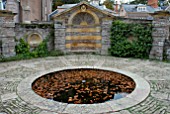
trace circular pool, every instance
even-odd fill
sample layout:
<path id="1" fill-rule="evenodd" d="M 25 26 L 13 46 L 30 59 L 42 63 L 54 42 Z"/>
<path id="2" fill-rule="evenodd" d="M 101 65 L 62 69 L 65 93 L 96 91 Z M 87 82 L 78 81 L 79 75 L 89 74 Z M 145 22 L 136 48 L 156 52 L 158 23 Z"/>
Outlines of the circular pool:
<path id="1" fill-rule="evenodd" d="M 111 71 L 104 70 L 98 69 L 70 69 L 72 70 L 67 70 L 59 71 L 47 74 L 42 76 L 34 81 L 32 85 L 32 89 L 34 90 L 36 94 L 40 95 L 42 97 L 56 101 L 67 103 L 80 104 L 86 104 L 101 103 L 114 99 L 119 99 L 124 97 L 129 94 L 134 90 L 135 86 L 135 82 L 129 77 L 122 74 Z"/>
<path id="2" fill-rule="evenodd" d="M 146 99 L 150 92 L 150 86 L 148 82 L 142 77 L 132 73 L 118 69 L 105 67 L 91 66 L 70 66 L 72 67 L 53 68 L 55 69 L 40 71 L 35 74 L 28 77 L 21 81 L 17 88 L 17 95 L 23 100 L 28 103 L 47 111 L 58 113 L 84 113 L 88 114 L 97 113 L 111 113 L 131 107 L 141 102 Z M 64 101 L 60 99 L 62 95 L 66 96 Z M 52 79 L 55 77 L 57 79 Z M 39 83 L 41 81 L 44 83 Z M 56 88 L 53 87 L 56 86 Z M 71 76 L 70 74 L 71 71 Z M 85 99 L 86 96 L 86 101 Z"/>

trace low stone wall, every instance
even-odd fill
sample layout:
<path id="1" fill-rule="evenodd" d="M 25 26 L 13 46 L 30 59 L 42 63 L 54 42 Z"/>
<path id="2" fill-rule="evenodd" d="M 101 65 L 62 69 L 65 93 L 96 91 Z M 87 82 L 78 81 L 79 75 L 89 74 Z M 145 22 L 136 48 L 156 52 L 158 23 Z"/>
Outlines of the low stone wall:
<path id="1" fill-rule="evenodd" d="M 35 42 L 39 43 L 39 42 L 44 40 L 44 39 L 48 38 L 48 50 L 53 50 L 54 46 L 53 44 L 53 40 L 52 36 L 49 35 L 52 34 L 53 34 L 53 23 L 45 23 L 37 22 L 39 23 L 25 24 L 21 24 L 23 23 L 17 24 L 15 26 L 15 31 L 16 35 L 15 36 L 18 41 L 20 38 L 24 38 L 29 44 L 33 39 L 29 38 L 33 36 L 30 35 L 36 35 L 41 39 L 37 39 L 37 41 L 35 40 L 32 42 L 37 43 Z"/>
<path id="2" fill-rule="evenodd" d="M 16 54 L 15 51 L 15 46 L 16 44 L 14 39 L 15 35 L 14 28 L 15 27 L 15 23 L 13 21 L 14 14 L 12 12 L 0 10 L 0 43 L 1 41 L 0 50 L 0 55 L 5 56 L 3 57 L 7 57 L 14 56 Z"/>

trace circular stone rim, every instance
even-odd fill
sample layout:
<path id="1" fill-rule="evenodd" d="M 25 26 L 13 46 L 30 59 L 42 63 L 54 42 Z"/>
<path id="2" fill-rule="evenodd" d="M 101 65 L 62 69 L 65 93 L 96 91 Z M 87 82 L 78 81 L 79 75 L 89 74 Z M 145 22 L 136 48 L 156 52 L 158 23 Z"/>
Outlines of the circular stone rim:
<path id="1" fill-rule="evenodd" d="M 66 67 L 58 68 L 42 72 L 38 74 L 30 76 L 26 78 L 20 82 L 17 88 L 17 92 L 18 96 L 26 102 L 31 104 L 42 109 L 55 112 L 58 113 L 74 113 L 78 112 L 83 113 L 81 112 L 88 113 L 102 113 L 113 112 L 129 108 L 140 103 L 141 102 L 146 99 L 150 92 L 150 86 L 148 82 L 143 78 L 135 74 L 125 71 L 113 68 L 104 67 L 92 66 L 75 66 L 71 67 Z M 89 104 L 71 104 L 59 102 L 44 98 L 35 93 L 32 89 L 32 84 L 35 80 L 44 75 L 50 73 L 64 70 L 83 69 L 81 68 L 93 69 L 97 69 L 102 70 L 111 71 L 122 74 L 126 76 L 131 78 L 135 83 L 136 85 L 134 90 L 129 94 L 127 96 L 120 99 L 114 100 L 110 100 L 103 103 Z"/>

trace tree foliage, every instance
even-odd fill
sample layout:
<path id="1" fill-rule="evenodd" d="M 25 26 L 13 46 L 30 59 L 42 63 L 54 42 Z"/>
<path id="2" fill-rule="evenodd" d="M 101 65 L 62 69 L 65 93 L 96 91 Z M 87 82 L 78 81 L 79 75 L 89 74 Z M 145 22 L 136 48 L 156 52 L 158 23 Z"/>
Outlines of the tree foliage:
<path id="1" fill-rule="evenodd" d="M 103 4 L 107 7 L 106 8 L 113 10 L 114 8 L 113 7 L 114 1 L 112 0 L 105 0 Z"/>
<path id="2" fill-rule="evenodd" d="M 135 0 L 131 2 L 129 3 L 131 4 L 147 4 L 147 0 Z"/>
<path id="3" fill-rule="evenodd" d="M 145 25 L 137 24 L 128 24 L 121 21 L 115 21 L 112 23 L 111 34 L 111 38 L 110 36 L 111 43 L 111 47 L 109 50 L 110 54 L 114 56 L 125 57 L 145 58 L 148 58 L 149 56 L 150 51 L 152 46 L 152 38 L 151 34 L 152 32 L 151 25 L 143 26 Z"/>

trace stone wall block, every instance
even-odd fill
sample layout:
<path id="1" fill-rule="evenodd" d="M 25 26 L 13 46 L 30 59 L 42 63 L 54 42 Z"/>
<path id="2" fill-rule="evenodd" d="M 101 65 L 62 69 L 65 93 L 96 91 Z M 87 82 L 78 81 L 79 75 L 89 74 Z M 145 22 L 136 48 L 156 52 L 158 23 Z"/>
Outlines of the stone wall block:
<path id="1" fill-rule="evenodd" d="M 55 24 L 55 40 L 54 38 L 55 46 L 55 50 L 60 50 L 64 52 L 65 52 L 65 39 L 66 33 L 64 28 L 58 28 L 58 26 L 59 25 Z"/>
<path id="2" fill-rule="evenodd" d="M 60 50 L 64 52 L 65 52 L 65 45 L 57 45 L 56 47 L 55 45 L 55 50 Z"/>
<path id="3" fill-rule="evenodd" d="M 7 28 L 14 28 L 15 27 L 15 23 L 13 22 L 8 22 L 4 23 L 2 27 Z"/>
<path id="4" fill-rule="evenodd" d="M 57 29 L 62 29 L 60 28 L 65 29 L 65 25 L 59 24 L 54 24 L 54 28 Z"/>

